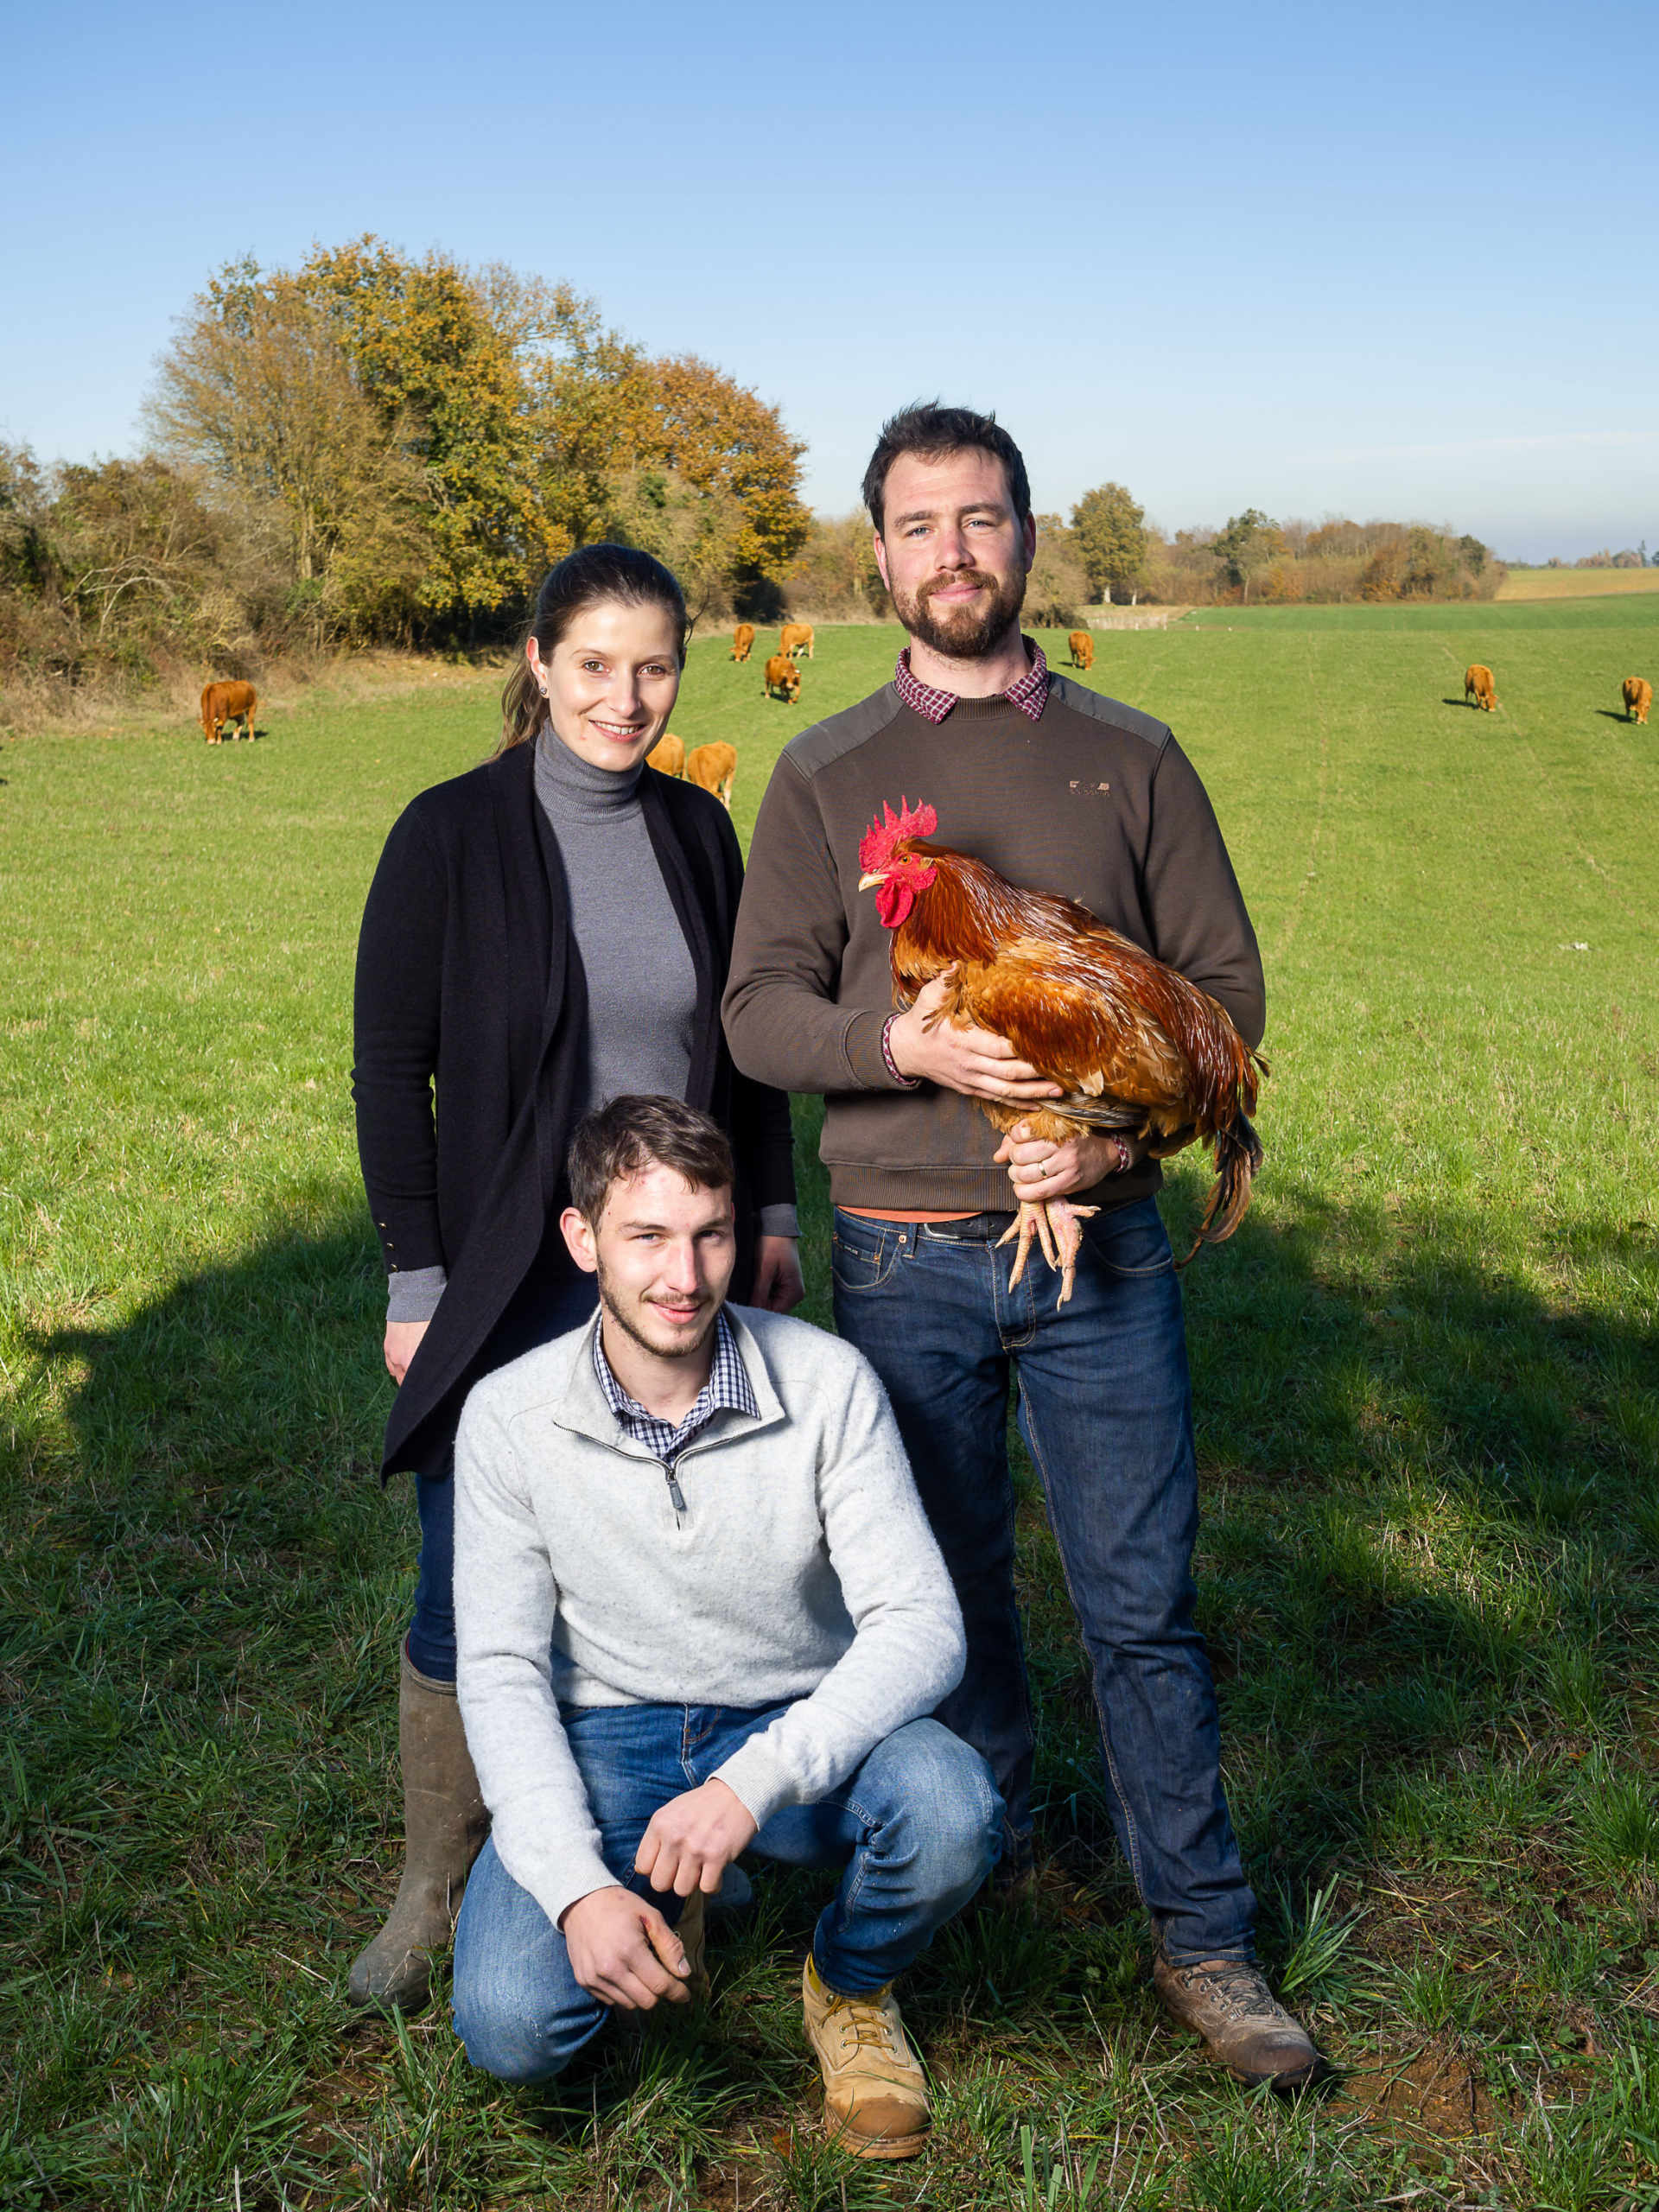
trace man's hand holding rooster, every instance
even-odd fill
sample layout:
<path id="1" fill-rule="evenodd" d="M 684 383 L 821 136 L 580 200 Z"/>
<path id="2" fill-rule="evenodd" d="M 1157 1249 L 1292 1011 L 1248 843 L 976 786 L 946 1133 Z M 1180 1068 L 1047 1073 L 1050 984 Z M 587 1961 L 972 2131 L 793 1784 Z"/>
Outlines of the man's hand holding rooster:
<path id="1" fill-rule="evenodd" d="M 1137 1139 L 1126 1133 L 1120 1137 L 1081 1134 L 1058 1145 L 1048 1139 L 1030 1137 L 1027 1125 L 1020 1122 L 1005 1136 L 994 1159 L 1007 1165 L 1016 1199 L 1039 1205 L 1091 1187 L 1116 1172 L 1124 1172 L 1142 1156 L 1143 1147 Z"/>
<path id="2" fill-rule="evenodd" d="M 942 1010 L 948 995 L 950 971 L 925 984 L 911 1007 L 892 1023 L 887 1044 L 901 1075 L 924 1078 L 969 1096 L 1005 1103 L 1032 1103 L 1062 1096 L 1062 1086 L 1040 1077 L 1031 1065 L 1017 1058 L 1007 1038 L 976 1027 L 958 1027 L 944 1018 Z"/>

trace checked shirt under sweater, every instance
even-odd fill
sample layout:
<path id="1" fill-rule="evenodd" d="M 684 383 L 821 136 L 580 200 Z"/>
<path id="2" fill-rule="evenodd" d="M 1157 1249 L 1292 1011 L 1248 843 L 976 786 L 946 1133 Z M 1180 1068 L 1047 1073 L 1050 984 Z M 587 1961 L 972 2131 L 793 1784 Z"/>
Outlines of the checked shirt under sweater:
<path id="1" fill-rule="evenodd" d="M 593 1364 L 600 1387 L 610 1408 L 630 1435 L 666 1465 L 671 1465 L 692 1437 L 721 1408 L 733 1409 L 759 1419 L 760 1406 L 723 1308 L 716 1319 L 715 1352 L 710 1373 L 690 1411 L 677 1427 L 652 1415 L 618 1383 L 602 1348 L 602 1329 L 595 1327 L 593 1336 Z"/>
<path id="2" fill-rule="evenodd" d="M 924 683 L 912 671 L 908 645 L 899 654 L 894 672 L 894 686 L 905 705 L 928 722 L 936 725 L 945 721 L 959 702 L 957 694 Z M 1026 639 L 1030 662 L 1027 673 L 1001 696 L 1031 721 L 1040 721 L 1047 699 L 1050 680 L 1046 657 L 1039 646 Z"/>

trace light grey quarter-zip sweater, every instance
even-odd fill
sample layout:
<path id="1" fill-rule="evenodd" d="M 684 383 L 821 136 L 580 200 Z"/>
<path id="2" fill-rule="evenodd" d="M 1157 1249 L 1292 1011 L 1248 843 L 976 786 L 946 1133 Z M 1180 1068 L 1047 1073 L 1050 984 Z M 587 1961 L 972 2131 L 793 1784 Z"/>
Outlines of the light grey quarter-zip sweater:
<path id="1" fill-rule="evenodd" d="M 727 1308 L 760 1414 L 720 1409 L 677 1459 L 677 1509 L 664 1465 L 624 1432 L 605 1400 L 592 1367 L 591 1323 L 487 1376 L 469 1395 L 456 1442 L 454 1579 L 461 1712 L 502 1864 L 554 1921 L 579 1897 L 613 1882 L 560 1718 L 560 1707 L 653 1702 L 788 1710 L 718 1770 L 760 1826 L 782 1806 L 813 1802 L 839 1786 L 882 1739 L 937 1706 L 959 1681 L 966 1656 L 958 1603 L 920 1506 L 886 1394 L 861 1354 L 810 1325 L 757 1310 Z"/>

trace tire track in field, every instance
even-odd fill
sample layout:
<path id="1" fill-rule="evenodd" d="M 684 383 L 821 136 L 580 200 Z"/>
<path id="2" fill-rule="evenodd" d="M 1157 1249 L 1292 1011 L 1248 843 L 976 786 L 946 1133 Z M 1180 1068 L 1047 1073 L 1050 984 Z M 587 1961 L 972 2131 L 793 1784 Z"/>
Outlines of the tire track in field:
<path id="1" fill-rule="evenodd" d="M 1606 888 L 1618 907 L 1634 919 L 1632 910 L 1613 874 L 1598 860 L 1586 840 L 1572 808 L 1556 784 L 1513 709 L 1503 709 L 1522 750 L 1533 766 L 1535 804 L 1541 817 L 1548 821 L 1558 821 L 1566 828 L 1582 860 Z M 1456 670 L 1459 665 L 1458 658 L 1442 640 L 1440 648 Z M 1544 806 L 1541 793 L 1548 791 L 1555 804 L 1554 815 Z"/>
<path id="2" fill-rule="evenodd" d="M 1314 662 L 1316 654 L 1310 660 L 1306 674 L 1313 696 L 1314 717 L 1319 734 L 1316 801 L 1306 866 L 1274 950 L 1274 958 L 1282 958 L 1295 938 L 1304 914 L 1309 886 L 1317 880 L 1321 846 L 1325 837 L 1331 764 L 1331 736 L 1328 714 Z"/>

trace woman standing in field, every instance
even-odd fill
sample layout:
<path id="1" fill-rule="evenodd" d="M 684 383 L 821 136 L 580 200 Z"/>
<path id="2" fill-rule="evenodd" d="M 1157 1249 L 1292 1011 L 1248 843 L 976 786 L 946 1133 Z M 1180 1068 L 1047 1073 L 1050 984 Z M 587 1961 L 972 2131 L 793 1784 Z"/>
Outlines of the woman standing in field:
<path id="1" fill-rule="evenodd" d="M 391 830 L 369 893 L 357 957 L 353 1083 L 361 1170 L 390 1278 L 385 1363 L 400 1387 L 386 1430 L 383 1473 L 415 1472 L 423 1540 L 416 1605 L 401 1658 L 400 1725 L 406 1868 L 387 1923 L 353 1964 L 348 1993 L 357 2005 L 415 2009 L 427 1998 L 429 1954 L 447 1944 L 471 1863 L 487 1827 L 455 1702 L 452 1447 L 464 1397 L 480 1377 L 588 1318 L 595 1285 L 569 1258 L 558 1227 L 567 1141 L 582 1113 L 622 1092 L 671 1095 L 711 1113 L 730 1135 L 738 1163 L 739 1274 L 752 1303 L 785 1312 L 800 1300 L 788 1100 L 734 1071 L 718 1020 L 742 871 L 726 810 L 705 792 L 647 769 L 645 757 L 665 731 L 681 681 L 688 627 L 683 594 L 670 571 L 636 549 L 599 544 L 569 555 L 543 581 L 522 663 L 505 688 L 501 745 L 487 764 L 416 797 Z"/>

